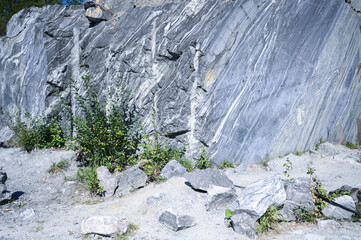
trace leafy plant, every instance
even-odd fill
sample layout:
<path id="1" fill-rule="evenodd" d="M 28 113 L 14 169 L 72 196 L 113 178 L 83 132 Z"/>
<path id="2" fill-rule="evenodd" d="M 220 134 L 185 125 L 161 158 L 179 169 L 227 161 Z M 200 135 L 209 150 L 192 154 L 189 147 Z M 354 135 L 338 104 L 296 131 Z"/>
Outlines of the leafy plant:
<path id="1" fill-rule="evenodd" d="M 319 143 L 316 144 L 315 149 L 317 152 L 319 150 L 319 146 L 323 143 L 324 143 L 326 142 L 321 139 L 323 138 L 320 138 Z"/>
<path id="2" fill-rule="evenodd" d="M 291 178 L 290 172 L 292 169 L 293 168 L 292 163 L 289 159 L 290 158 L 287 158 L 285 164 L 284 162 L 283 167 L 285 167 L 285 171 L 284 169 L 283 174 L 285 175 L 286 179 L 286 181 L 294 180 L 294 178 Z"/>
<path id="3" fill-rule="evenodd" d="M 230 226 L 231 228 L 231 217 L 235 215 L 236 214 L 229 209 L 226 209 L 225 212 L 225 217 L 229 228 Z"/>
<path id="4" fill-rule="evenodd" d="M 49 170 L 47 171 L 50 173 L 54 173 L 65 170 L 68 168 L 69 164 L 67 160 L 61 160 L 60 162 L 56 163 L 52 163 L 52 164 Z"/>
<path id="5" fill-rule="evenodd" d="M 265 159 L 263 160 L 258 164 L 264 167 L 267 167 L 268 165 L 269 160 Z"/>
<path id="6" fill-rule="evenodd" d="M 227 160 L 224 160 L 221 164 L 219 168 L 221 169 L 230 168 L 234 168 L 235 167 L 233 163 Z"/>
<path id="7" fill-rule="evenodd" d="M 98 93 L 91 84 L 89 74 L 82 77 L 85 94 L 82 96 L 79 89 L 74 84 L 75 92 L 75 98 L 81 110 L 80 115 L 76 117 L 74 123 L 76 136 L 76 140 L 79 144 L 82 154 L 87 164 L 93 168 L 101 166 L 106 166 L 111 172 L 116 168 L 119 170 L 123 169 L 125 166 L 134 164 L 137 160 L 136 152 L 138 144 L 140 128 L 132 112 L 129 107 L 129 94 L 120 85 L 119 81 L 116 82 L 115 92 L 112 100 L 110 100 L 108 109 L 99 103 Z"/>
<path id="8" fill-rule="evenodd" d="M 297 209 L 297 211 L 294 211 L 297 213 L 296 217 L 296 221 L 299 222 L 305 222 L 316 223 L 317 221 L 317 214 L 316 216 L 315 212 L 308 210 L 304 208 L 299 208 L 301 209 Z"/>
<path id="9" fill-rule="evenodd" d="M 195 167 L 199 169 L 206 169 L 211 167 L 211 162 L 210 158 L 206 157 L 206 153 L 207 154 L 204 148 L 203 148 L 199 158 L 195 160 L 197 161 Z"/>
<path id="10" fill-rule="evenodd" d="M 225 216 L 228 220 L 229 219 L 236 214 L 229 209 L 226 209 L 225 212 Z"/>
<path id="11" fill-rule="evenodd" d="M 179 159 L 178 161 L 182 166 L 186 168 L 187 172 L 192 172 L 193 170 L 193 163 L 191 161 L 184 158 Z"/>
<path id="12" fill-rule="evenodd" d="M 274 227 L 274 225 L 278 223 L 279 221 L 276 214 L 277 210 L 277 208 L 272 205 L 271 204 L 263 216 L 258 220 L 259 225 L 257 226 L 256 231 L 259 234 L 265 232 Z"/>
<path id="13" fill-rule="evenodd" d="M 306 152 L 302 152 L 296 151 L 295 154 L 296 156 L 300 156 L 304 154 Z"/>
<path id="14" fill-rule="evenodd" d="M 356 215 L 356 213 L 353 217 L 352 221 L 356 222 L 354 221 L 360 221 L 361 219 L 360 215 Z M 356 211 L 359 213 L 361 213 L 361 201 L 360 203 L 356 205 Z M 359 197 L 361 197 L 360 194 Z"/>
<path id="15" fill-rule="evenodd" d="M 351 142 L 347 142 L 346 144 L 346 148 L 347 147 L 351 149 L 358 149 L 359 146 L 358 145 Z"/>
<path id="16" fill-rule="evenodd" d="M 88 188 L 90 191 L 91 192 L 95 194 L 101 194 L 103 191 L 101 187 L 99 185 L 99 181 L 97 178 L 97 176 L 96 169 L 91 167 L 83 167 L 85 168 L 80 168 L 77 173 L 77 177 L 82 181 L 86 183 Z"/>
<path id="17" fill-rule="evenodd" d="M 309 167 L 307 170 L 307 174 L 310 175 L 310 179 L 312 184 L 310 184 L 309 188 L 313 196 L 313 200 L 315 204 L 315 215 L 318 216 L 322 214 L 321 212 L 327 205 L 326 201 L 322 198 L 325 198 L 329 200 L 333 200 L 333 197 L 328 194 L 326 190 L 322 187 L 322 182 L 316 177 L 314 168 Z"/>
<path id="18" fill-rule="evenodd" d="M 36 148 L 43 149 L 52 147 L 56 148 L 60 148 L 64 146 L 66 141 L 64 132 L 61 128 L 59 122 L 55 116 L 50 117 L 47 121 L 44 116 L 40 117 L 33 117 L 28 113 L 25 114 L 26 122 L 21 120 L 21 110 L 19 109 L 16 117 L 10 115 L 8 124 L 10 128 L 14 133 L 14 140 L 17 145 L 23 148 L 28 152 L 29 152 Z"/>
<path id="19" fill-rule="evenodd" d="M 179 149 L 174 149 L 163 146 L 160 142 L 159 137 L 160 135 L 157 128 L 155 121 L 155 112 L 153 112 L 152 117 L 152 121 L 153 129 L 152 134 L 153 140 L 151 140 L 151 136 L 147 135 L 145 136 L 144 140 L 140 145 L 144 149 L 140 157 L 145 160 L 142 166 L 143 170 L 148 176 L 148 182 L 157 181 L 160 172 L 165 165 L 171 160 L 184 161 L 183 157 L 184 157 L 187 148 Z"/>

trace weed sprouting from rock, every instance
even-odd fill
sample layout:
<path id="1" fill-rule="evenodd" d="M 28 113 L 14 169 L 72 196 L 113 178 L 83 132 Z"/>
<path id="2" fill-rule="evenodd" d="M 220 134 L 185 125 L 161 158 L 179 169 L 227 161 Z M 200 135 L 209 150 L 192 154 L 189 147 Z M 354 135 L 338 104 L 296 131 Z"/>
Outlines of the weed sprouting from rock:
<path id="1" fill-rule="evenodd" d="M 173 149 L 162 145 L 159 138 L 160 136 L 155 120 L 156 115 L 153 111 L 152 118 L 153 116 L 152 123 L 153 127 L 152 134 L 153 141 L 150 135 L 145 135 L 144 139 L 140 145 L 144 149 L 140 156 L 143 159 L 145 159 L 142 164 L 142 168 L 148 176 L 148 181 L 156 181 L 163 167 L 171 160 L 184 161 L 184 156 L 187 148 L 179 149 Z"/>
<path id="2" fill-rule="evenodd" d="M 67 160 L 61 160 L 60 162 L 56 163 L 52 163 L 52 164 L 49 170 L 47 171 L 50 173 L 54 173 L 66 170 L 68 168 L 69 164 Z"/>
<path id="3" fill-rule="evenodd" d="M 345 146 L 351 149 L 358 149 L 359 145 L 355 144 L 351 142 L 348 142 L 344 145 L 347 145 Z"/>
<path id="4" fill-rule="evenodd" d="M 203 148 L 199 158 L 195 160 L 197 160 L 195 167 L 196 165 L 196 168 L 201 169 L 206 169 L 211 167 L 211 162 L 210 158 L 206 157 L 207 154 L 205 149 Z"/>
<path id="5" fill-rule="evenodd" d="M 256 231 L 259 234 L 265 232 L 274 227 L 279 221 L 279 220 L 276 213 L 277 213 L 277 209 L 275 206 L 271 205 L 270 205 L 266 211 L 263 216 L 262 215 L 258 221 L 259 225 L 257 226 Z"/>
<path id="6" fill-rule="evenodd" d="M 234 168 L 235 167 L 233 163 L 227 160 L 224 160 L 221 164 L 219 168 L 219 169 Z"/>
<path id="7" fill-rule="evenodd" d="M 323 138 L 320 138 L 319 143 L 316 144 L 315 149 L 317 152 L 319 150 L 319 146 L 323 143 L 324 143 L 326 142 L 321 139 Z"/>
<path id="8" fill-rule="evenodd" d="M 283 174 L 285 175 L 286 179 L 287 182 L 295 179 L 293 178 L 291 178 L 290 171 L 292 170 L 293 166 L 292 162 L 288 159 L 290 158 L 287 158 L 285 164 L 284 162 L 283 167 L 285 167 L 285 171 L 284 169 Z"/>

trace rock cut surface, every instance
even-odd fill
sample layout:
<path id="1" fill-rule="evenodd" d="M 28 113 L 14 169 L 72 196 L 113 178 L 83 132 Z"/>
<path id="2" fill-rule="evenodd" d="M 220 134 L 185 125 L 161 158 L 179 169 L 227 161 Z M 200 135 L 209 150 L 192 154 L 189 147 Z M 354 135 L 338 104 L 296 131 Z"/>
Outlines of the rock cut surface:
<path id="1" fill-rule="evenodd" d="M 10 134 L 6 125 L 7 113 L 15 115 L 18 107 L 34 116 L 50 112 L 60 101 L 60 97 L 67 99 L 75 112 L 79 109 L 72 95 L 70 76 L 75 80 L 77 87 L 82 85 L 81 76 L 89 71 L 102 100 L 107 98 L 109 88 L 114 89 L 116 79 L 120 79 L 127 89 L 132 91 L 131 98 L 144 129 L 150 131 L 152 127 L 152 112 L 156 111 L 156 121 L 162 140 L 167 140 L 172 146 L 187 147 L 189 156 L 199 156 L 204 146 L 216 162 L 220 163 L 226 159 L 233 162 L 259 162 L 266 158 L 309 149 L 319 142 L 320 138 L 334 142 L 359 142 L 361 111 L 361 87 L 359 65 L 361 58 L 361 36 L 359 30 L 361 20 L 353 5 L 341 0 L 268 1 L 264 0 L 238 0 L 230 1 L 216 0 L 152 1 L 138 0 L 132 4 L 128 1 L 101 0 L 87 15 L 103 20 L 95 25 L 86 17 L 86 10 L 81 6 L 53 6 L 25 9 L 14 15 L 8 25 L 7 36 L 0 38 L 0 142 L 8 139 Z"/>

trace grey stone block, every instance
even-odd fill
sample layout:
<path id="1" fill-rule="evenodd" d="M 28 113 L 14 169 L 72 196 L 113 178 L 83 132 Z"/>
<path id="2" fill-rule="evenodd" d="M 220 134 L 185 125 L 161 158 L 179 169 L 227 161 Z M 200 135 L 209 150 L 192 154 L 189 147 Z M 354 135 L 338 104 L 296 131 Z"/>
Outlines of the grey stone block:
<path id="1" fill-rule="evenodd" d="M 217 186 L 228 188 L 232 188 L 234 187 L 233 183 L 223 172 L 219 170 L 210 169 L 207 169 L 203 170 L 197 170 L 194 172 L 186 174 L 186 177 L 189 182 L 193 188 L 198 190 L 207 191 L 212 185 Z"/>
<path id="2" fill-rule="evenodd" d="M 233 188 L 227 188 L 216 186 L 211 186 L 211 188 L 209 188 L 207 192 L 208 194 L 207 198 L 206 207 L 207 211 L 214 209 L 225 208 L 236 200 L 237 196 L 236 194 L 236 190 Z"/>
<path id="3" fill-rule="evenodd" d="M 112 216 L 93 216 L 86 218 L 81 224 L 81 233 L 84 234 L 97 234 L 105 236 L 121 235 L 127 232 L 128 228 L 128 224 L 125 219 L 120 219 L 116 217 Z"/>
<path id="4" fill-rule="evenodd" d="M 112 175 L 109 171 L 107 167 L 103 166 L 99 167 L 96 171 L 97 173 L 97 177 L 99 181 L 99 185 L 103 188 L 104 195 L 105 197 L 109 197 L 113 196 L 118 185 L 118 183 L 116 177 Z"/>
<path id="5" fill-rule="evenodd" d="M 256 221 L 253 217 L 246 213 L 238 213 L 231 217 L 231 223 L 234 230 L 235 231 L 246 235 L 250 238 L 252 239 L 256 239 L 257 238 L 256 227 Z"/>
<path id="6" fill-rule="evenodd" d="M 134 166 L 120 173 L 116 176 L 118 180 L 119 184 L 118 188 L 116 192 L 116 195 L 121 196 L 126 194 L 133 190 L 140 188 L 144 186 L 145 186 L 147 180 L 147 176 L 139 167 L 135 166 Z"/>
<path id="7" fill-rule="evenodd" d="M 330 219 L 328 220 L 319 220 L 317 221 L 317 225 L 318 229 L 335 229 L 343 227 L 337 222 L 334 220 Z"/>
<path id="8" fill-rule="evenodd" d="M 159 222 L 160 222 L 169 228 L 174 231 L 177 231 L 197 225 L 196 224 L 195 220 L 192 216 L 179 214 L 175 213 L 171 210 L 166 210 L 168 211 L 163 212 L 159 218 Z"/>
<path id="9" fill-rule="evenodd" d="M 248 214 L 256 220 L 262 216 L 266 211 L 270 205 L 274 205 L 279 206 L 283 204 L 286 199 L 286 192 L 284 186 L 284 181 L 279 177 L 270 177 L 265 179 L 264 179 L 247 186 L 242 193 L 235 202 L 231 205 L 230 209 L 235 213 L 240 213 L 244 212 Z"/>
<path id="10" fill-rule="evenodd" d="M 165 165 L 161 172 L 160 176 L 164 178 L 169 179 L 173 177 L 182 176 L 184 176 L 187 172 L 186 168 L 183 167 L 178 161 L 174 160 L 172 160 Z"/>
<path id="11" fill-rule="evenodd" d="M 334 205 L 329 205 L 322 210 L 322 214 L 323 214 L 327 217 L 339 219 L 349 219 L 352 217 L 353 213 L 345 210 L 339 207 L 333 206 Z M 355 211 L 356 209 L 355 204 L 352 198 L 353 197 L 347 196 L 349 195 L 346 195 L 339 197 L 334 200 L 337 203 L 350 209 Z"/>

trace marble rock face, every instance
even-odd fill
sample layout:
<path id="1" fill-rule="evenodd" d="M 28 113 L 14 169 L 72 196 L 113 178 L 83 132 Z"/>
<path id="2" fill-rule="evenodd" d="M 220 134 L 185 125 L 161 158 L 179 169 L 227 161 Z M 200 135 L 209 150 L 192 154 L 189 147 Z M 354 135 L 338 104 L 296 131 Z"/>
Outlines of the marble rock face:
<path id="1" fill-rule="evenodd" d="M 113 87 L 115 80 L 120 79 L 131 93 L 131 100 L 146 131 L 152 130 L 152 112 L 156 112 L 155 121 L 164 141 L 173 147 L 187 147 L 188 156 L 198 156 L 204 146 L 212 159 L 219 163 L 227 159 L 234 162 L 257 162 L 269 157 L 312 148 L 321 138 L 333 142 L 359 141 L 361 129 L 361 84 L 359 71 L 361 38 L 360 29 L 361 21 L 353 6 L 344 1 L 314 0 L 295 1 L 238 0 L 230 1 L 218 0 L 148 1 L 144 0 L 130 1 L 98 0 L 88 4 L 110 13 L 98 23 L 90 23 L 82 6 L 53 6 L 25 9 L 14 16 L 9 23 L 7 36 L 0 38 L 0 141 L 5 141 L 11 134 L 6 126 L 7 113 L 14 114 L 20 106 L 23 116 L 27 111 L 34 116 L 49 113 L 60 100 L 58 93 L 70 103 L 74 112 L 78 111 L 72 92 L 70 76 L 81 86 L 81 75 L 89 71 L 103 101 L 111 96 L 107 90 Z"/>

